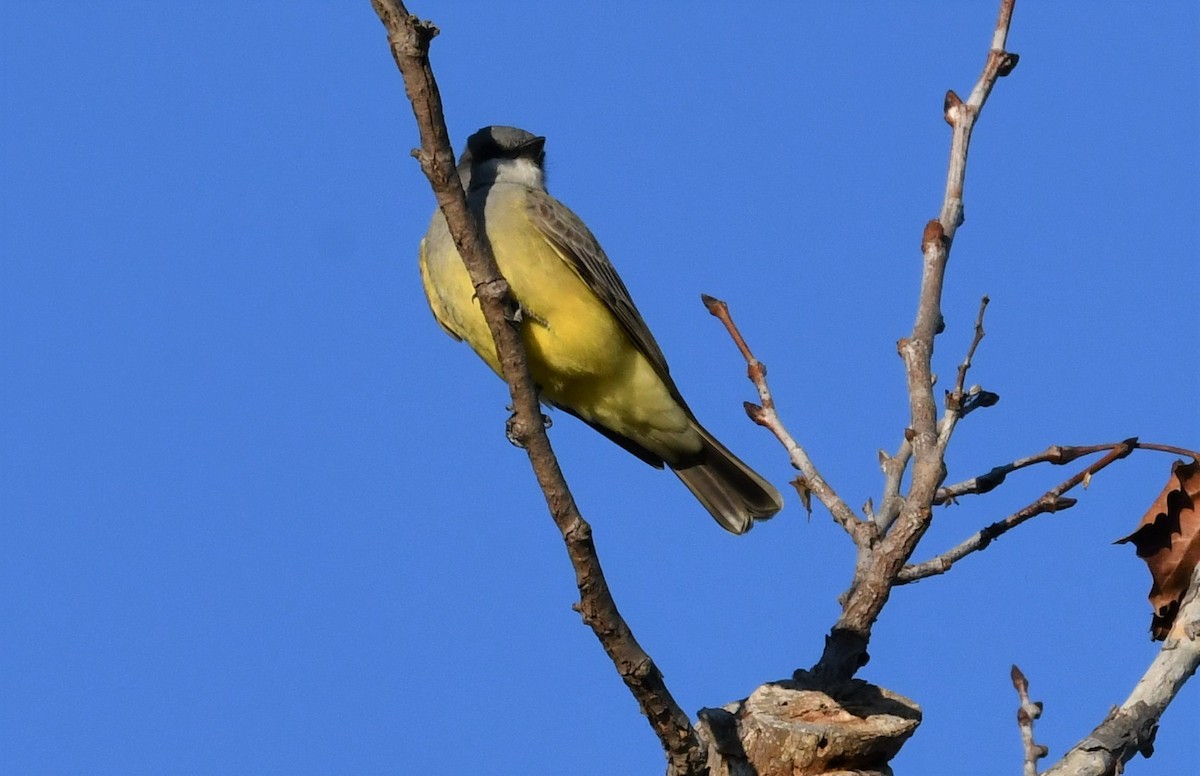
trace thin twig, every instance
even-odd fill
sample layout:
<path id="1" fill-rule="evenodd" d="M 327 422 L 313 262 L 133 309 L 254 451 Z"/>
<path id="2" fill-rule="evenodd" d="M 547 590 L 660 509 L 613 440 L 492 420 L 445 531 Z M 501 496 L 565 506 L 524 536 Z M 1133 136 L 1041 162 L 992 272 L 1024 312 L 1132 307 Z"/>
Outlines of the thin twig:
<path id="1" fill-rule="evenodd" d="M 414 153 L 428 178 L 474 287 L 490 331 L 513 402 L 514 420 L 509 429 L 526 451 L 553 518 L 560 531 L 575 572 L 580 598 L 578 610 L 596 635 L 663 744 L 672 774 L 700 776 L 709 772 L 693 726 L 666 687 L 661 672 L 639 644 L 619 612 L 604 577 L 594 545 L 590 526 L 581 516 L 550 445 L 541 417 L 539 401 L 518 329 L 509 323 L 508 311 L 514 307 L 507 283 L 499 271 L 489 242 L 470 212 L 456 170 L 437 85 L 428 58 L 430 40 L 438 33 L 436 27 L 411 15 L 399 0 L 372 0 L 372 5 L 386 29 L 393 56 L 402 75 L 421 135 L 421 149 Z"/>
<path id="2" fill-rule="evenodd" d="M 974 329 L 974 337 L 963 362 L 959 365 L 955 389 L 946 396 L 946 410 L 939 424 L 938 437 L 943 454 L 955 424 L 976 408 L 993 405 L 998 398 L 993 394 L 972 389 L 969 393 L 964 391 L 966 376 L 973 363 L 973 357 L 984 336 L 983 321 L 985 310 L 990 301 L 989 297 L 983 296 Z M 899 496 L 903 476 L 912 454 L 912 443 L 906 438 L 896 455 L 889 457 L 880 450 L 879 457 L 885 476 L 884 492 L 881 509 L 873 518 L 883 533 L 888 530 L 902 509 L 905 500 Z"/>
<path id="3" fill-rule="evenodd" d="M 1200 451 L 1169 445 L 1141 442 L 1134 437 L 1121 442 L 1086 446 L 1067 446 L 1055 445 L 1038 454 L 1021 458 L 995 467 L 986 473 L 970 479 L 939 488 L 934 503 L 941 504 L 953 501 L 960 496 L 986 493 L 994 489 L 1004 482 L 1009 474 L 1017 470 L 1041 463 L 1064 465 L 1082 456 L 1128 446 L 1138 450 L 1165 452 L 1200 460 Z"/>
<path id="4" fill-rule="evenodd" d="M 702 300 L 709 312 L 722 322 L 747 363 L 747 375 L 759 393 L 761 405 L 756 405 L 748 402 L 744 405 L 748 415 L 756 423 L 772 432 L 784 447 L 793 466 L 803 474 L 803 485 L 825 505 L 836 521 L 859 546 L 868 543 L 873 535 L 871 523 L 860 519 L 822 476 L 805 450 L 792 436 L 779 417 L 766 378 L 767 367 L 754 356 L 731 316 L 726 302 L 707 295 L 702 295 Z"/>
<path id="5" fill-rule="evenodd" d="M 1059 512 L 1072 507 L 1077 503 L 1076 499 L 1056 497 L 1046 493 L 1040 498 L 1014 513 L 981 529 L 966 540 L 942 554 L 921 563 L 906 565 L 897 576 L 896 584 L 907 584 L 928 577 L 946 573 L 958 561 L 970 554 L 987 548 L 993 540 L 1015 527 L 1040 514 Z"/>
<path id="6" fill-rule="evenodd" d="M 888 456 L 880 449 L 879 454 L 879 461 L 885 476 L 885 481 L 880 510 L 876 513 L 875 521 L 881 531 L 886 532 L 900 513 L 905 503 L 904 499 L 900 494 L 904 474 L 911 459 L 913 450 L 911 441 L 905 438 L 894 456 Z"/>
<path id="7" fill-rule="evenodd" d="M 995 539 L 1020 524 L 1038 515 L 1070 508 L 1077 502 L 1073 499 L 1062 498 L 1063 494 L 1084 482 L 1089 481 L 1097 473 L 1116 461 L 1128 456 L 1135 448 L 1136 440 L 1129 440 L 1118 445 L 1106 455 L 1050 490 L 1024 508 L 1001 520 L 986 527 L 952 549 L 936 557 L 918 564 L 906 565 L 896 577 L 897 584 L 906 584 L 927 577 L 945 573 L 959 560 L 970 554 L 984 549 Z"/>
<path id="8" fill-rule="evenodd" d="M 828 680 L 848 679 L 867 661 L 867 647 L 873 625 L 887 601 L 896 578 L 927 529 L 932 516 L 932 503 L 944 476 L 944 449 L 939 443 L 937 409 L 933 393 L 932 357 L 935 337 L 942 327 L 941 298 L 949 253 L 956 230 L 963 221 L 962 201 L 968 152 L 973 128 L 997 79 L 1010 73 L 1018 58 L 1004 50 L 1015 0 L 1002 0 L 985 66 L 966 103 L 951 91 L 946 95 L 945 116 L 952 129 L 946 188 L 939 219 L 928 222 L 922 237 L 923 268 L 917 311 L 912 333 L 897 345 L 905 364 L 911 419 L 904 438 L 912 443 L 912 473 L 909 490 L 896 522 L 854 580 L 844 597 L 843 612 L 832 629 L 814 672 Z"/>
<path id="9" fill-rule="evenodd" d="M 952 393 L 957 399 L 956 404 L 961 406 L 965 381 L 970 368 L 973 364 L 973 359 L 978 347 L 986 334 L 983 325 L 985 312 L 990 301 L 990 297 L 986 295 L 981 298 L 980 306 L 974 326 L 974 336 L 964 360 L 958 367 L 956 383 Z"/>
<path id="10" fill-rule="evenodd" d="M 1110 713 L 1090 734 L 1073 748 L 1042 776 L 1104 776 L 1122 771 L 1123 765 L 1139 753 L 1146 757 L 1151 756 L 1159 719 L 1187 680 L 1200 668 L 1200 565 L 1192 573 L 1189 586 L 1175 620 L 1160 650 L 1127 699 Z"/>
<path id="11" fill-rule="evenodd" d="M 1155 451 L 1190 457 L 1194 460 L 1200 461 L 1200 450 L 1191 449 L 1170 445 L 1151 443 L 1143 443 L 1139 442 L 1137 446 L 1140 449 Z"/>
<path id="12" fill-rule="evenodd" d="M 1047 756 L 1048 748 L 1035 742 L 1033 732 L 1033 722 L 1040 717 L 1043 709 L 1042 703 L 1031 701 L 1028 692 L 1028 681 L 1019 667 L 1014 664 L 1011 669 L 1011 679 L 1019 697 L 1019 705 L 1017 713 L 1017 719 L 1022 741 L 1024 756 L 1023 776 L 1038 776 L 1037 765 L 1038 760 Z"/>
<path id="13" fill-rule="evenodd" d="M 945 411 L 939 423 L 937 446 L 943 456 L 957 422 L 976 407 L 987 405 L 978 401 L 972 402 L 972 399 L 983 395 L 982 391 L 974 391 L 968 395 L 964 390 L 966 377 L 973 362 L 974 355 L 985 334 L 983 326 L 984 315 L 989 303 L 989 296 L 982 297 L 974 328 L 974 335 L 965 358 L 958 367 L 955 386 L 947 395 L 945 401 Z"/>

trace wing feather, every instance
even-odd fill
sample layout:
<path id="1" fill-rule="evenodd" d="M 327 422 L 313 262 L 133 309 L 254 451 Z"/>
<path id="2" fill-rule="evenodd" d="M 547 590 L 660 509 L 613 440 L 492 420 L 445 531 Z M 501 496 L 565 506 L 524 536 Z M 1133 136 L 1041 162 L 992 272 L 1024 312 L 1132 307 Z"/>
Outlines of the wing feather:
<path id="1" fill-rule="evenodd" d="M 666 359 L 633 301 L 626 287 L 596 239 L 581 219 L 570 210 L 545 192 L 530 190 L 527 200 L 529 217 L 534 225 L 566 261 L 571 270 L 590 288 L 612 313 L 637 349 L 644 355 L 677 401 L 687 410 L 687 406 L 670 376 Z"/>

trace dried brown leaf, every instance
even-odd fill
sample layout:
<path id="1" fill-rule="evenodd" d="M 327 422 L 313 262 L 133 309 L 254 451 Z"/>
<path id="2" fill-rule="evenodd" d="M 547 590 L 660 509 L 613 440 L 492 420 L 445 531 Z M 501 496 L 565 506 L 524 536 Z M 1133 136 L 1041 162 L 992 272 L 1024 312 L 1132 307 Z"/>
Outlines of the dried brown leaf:
<path id="1" fill-rule="evenodd" d="M 800 474 L 789 483 L 795 488 L 808 515 L 811 519 L 812 512 L 811 503 L 812 490 L 806 478 Z"/>
<path id="2" fill-rule="evenodd" d="M 1174 462 L 1168 483 L 1141 520 L 1137 529 L 1116 543 L 1134 543 L 1138 556 L 1147 562 L 1153 582 L 1149 597 L 1154 613 L 1150 627 L 1153 640 L 1162 640 L 1167 636 L 1195 568 L 1200 561 L 1200 461 L 1194 460 L 1190 463 Z"/>

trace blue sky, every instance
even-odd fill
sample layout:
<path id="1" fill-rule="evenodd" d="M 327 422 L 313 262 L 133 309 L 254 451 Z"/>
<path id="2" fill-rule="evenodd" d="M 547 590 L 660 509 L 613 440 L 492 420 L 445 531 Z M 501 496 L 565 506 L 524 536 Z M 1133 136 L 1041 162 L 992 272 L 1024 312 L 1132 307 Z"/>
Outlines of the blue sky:
<path id="1" fill-rule="evenodd" d="M 504 385 L 435 325 L 421 294 L 415 254 L 434 200 L 409 151 L 418 136 L 381 28 L 368 3 L 44 3 L 12 1 L 0 9 L 0 457 L 0 769 L 7 773 L 491 773 L 654 774 L 663 770 L 659 746 L 589 631 L 569 608 L 576 596 L 569 565 L 523 456 L 504 440 Z M 512 123 L 547 136 L 551 191 L 588 221 L 638 301 L 695 412 L 724 442 L 780 486 L 792 475 L 783 452 L 739 407 L 754 395 L 733 347 L 698 301 L 701 291 L 726 299 L 769 373 L 785 421 L 852 506 L 879 495 L 876 450 L 897 447 L 908 412 L 895 341 L 912 327 L 922 225 L 939 209 L 949 139 L 940 108 L 947 87 L 966 95 L 980 72 L 996 9 L 994 2 L 710 5 L 415 3 L 442 28 L 433 55 L 456 147 L 483 124 Z M 1200 209 L 1198 11 L 1192 3 L 1018 4 L 1010 45 L 1021 65 L 997 87 L 976 132 L 935 365 L 946 382 L 965 350 L 980 295 L 993 298 L 972 378 L 1003 399 L 961 424 L 948 461 L 952 481 L 1055 444 L 1091 444 L 1134 436 L 1195 447 Z M 926 721 L 895 762 L 898 773 L 1008 775 L 1020 767 L 1009 664 L 1019 663 L 1047 708 L 1036 734 L 1058 756 L 1126 695 L 1158 648 L 1147 640 L 1149 576 L 1129 547 L 1117 547 L 1165 482 L 1171 457 L 1139 453 L 1099 475 L 1072 511 L 1038 518 L 943 576 L 898 591 L 877 627 L 865 678 L 920 701 Z M 796 504 L 743 538 L 724 534 L 670 475 L 652 470 L 560 412 L 551 433 L 624 613 L 686 710 L 723 704 L 816 659 L 850 573 L 852 548 L 822 509 L 808 519 Z M 916 558 L 926 558 L 1035 498 L 1073 469 L 1015 475 L 1000 491 L 940 511 Z M 1180 774 L 1199 758 L 1200 689 L 1193 682 L 1165 715 L 1154 759 L 1132 763 L 1129 773 Z"/>

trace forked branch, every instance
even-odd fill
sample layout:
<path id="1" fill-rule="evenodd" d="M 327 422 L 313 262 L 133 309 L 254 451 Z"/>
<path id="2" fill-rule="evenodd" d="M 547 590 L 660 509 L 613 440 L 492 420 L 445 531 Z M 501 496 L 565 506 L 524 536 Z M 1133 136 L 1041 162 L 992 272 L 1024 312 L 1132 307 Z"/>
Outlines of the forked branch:
<path id="1" fill-rule="evenodd" d="M 843 612 L 827 637 L 825 649 L 813 672 L 832 681 L 849 678 L 865 663 L 872 628 L 887 600 L 900 572 L 929 526 L 935 496 L 944 476 L 944 454 L 953 424 L 946 423 L 942 434 L 933 389 L 932 359 L 935 336 L 943 329 L 941 299 L 948 258 L 956 231 L 963 221 L 963 195 L 967 158 L 973 128 L 996 81 L 1011 72 L 1018 58 L 1005 50 L 1015 0 L 1001 0 L 999 13 L 983 70 L 966 103 L 952 91 L 945 96 L 945 117 L 952 129 L 946 187 L 940 216 L 926 225 L 921 242 L 923 258 L 921 285 L 912 333 L 900 341 L 898 348 L 905 365 L 911 417 L 899 455 L 884 462 L 889 487 L 896 486 L 896 493 L 886 492 L 881 508 L 885 514 L 896 509 L 897 518 L 866 563 L 860 563 L 849 590 L 843 595 Z M 907 494 L 901 501 L 898 488 L 909 456 L 912 461 L 911 483 Z"/>
<path id="2" fill-rule="evenodd" d="M 946 409 L 939 424 L 938 444 L 943 456 L 957 422 L 976 409 L 991 406 L 999 401 L 998 395 L 981 389 L 977 385 L 965 390 L 966 377 L 973 363 L 974 356 L 985 334 L 983 326 L 984 315 L 990 300 L 986 295 L 981 300 L 979 311 L 976 319 L 973 338 L 963 362 L 959 365 L 955 388 L 947 393 L 945 403 Z M 912 441 L 906 437 L 895 456 L 888 456 L 881 450 L 879 454 L 880 463 L 885 475 L 885 481 L 881 509 L 873 518 L 881 530 L 886 532 L 897 518 L 904 503 L 900 490 L 903 477 L 913 453 Z"/>
<path id="3" fill-rule="evenodd" d="M 1165 444 L 1142 442 L 1134 437 L 1121 442 L 1084 446 L 1053 445 L 1040 453 L 997 466 L 983 474 L 939 489 L 934 504 L 952 502 L 960 496 L 987 493 L 1005 482 L 1009 473 L 1041 463 L 1050 463 L 1054 465 L 1065 465 L 1081 457 L 1099 452 L 1115 450 L 1127 446 L 1135 450 L 1164 452 L 1200 460 L 1200 451 Z"/>
<path id="4" fill-rule="evenodd" d="M 794 468 L 801 472 L 802 478 L 796 486 L 813 493 L 830 512 L 838 524 L 861 546 L 871 541 L 874 535 L 873 525 L 858 518 L 847 504 L 825 480 L 805 450 L 788 431 L 777 413 L 774 400 L 766 380 L 767 367 L 754 356 L 735 323 L 725 302 L 707 295 L 702 295 L 702 300 L 709 312 L 723 323 L 747 364 L 747 375 L 759 393 L 761 406 L 746 402 L 745 408 L 751 420 L 772 432 L 784 447 Z"/>
<path id="5" fill-rule="evenodd" d="M 1076 504 L 1075 499 L 1063 498 L 1064 493 L 1089 480 L 1094 475 L 1116 461 L 1128 456 L 1135 448 L 1136 440 L 1131 439 L 1117 445 L 1108 454 L 1048 491 L 1032 503 L 1003 519 L 986 527 L 952 549 L 932 559 L 918 564 L 906 565 L 896 577 L 897 584 L 906 584 L 931 576 L 945 573 L 959 560 L 974 552 L 985 549 L 992 541 L 1018 525 L 1038 515 L 1070 508 Z"/>

